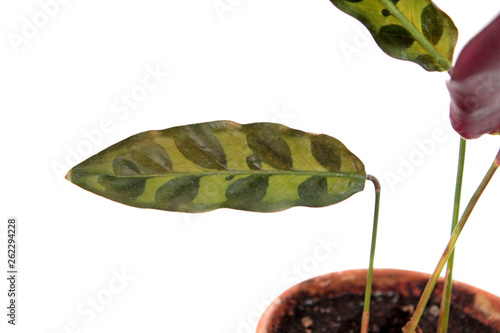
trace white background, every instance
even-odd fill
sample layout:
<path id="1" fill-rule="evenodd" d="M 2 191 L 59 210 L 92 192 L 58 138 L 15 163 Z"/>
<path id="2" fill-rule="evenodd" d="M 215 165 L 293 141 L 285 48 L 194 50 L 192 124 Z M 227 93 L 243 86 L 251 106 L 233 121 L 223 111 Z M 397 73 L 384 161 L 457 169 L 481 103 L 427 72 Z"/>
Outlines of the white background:
<path id="1" fill-rule="evenodd" d="M 447 73 L 427 73 L 415 64 L 395 60 L 382 53 L 357 21 L 339 11 L 328 0 L 221 0 L 227 11 L 218 11 L 213 0 L 169 1 L 52 1 L 51 16 L 44 15 L 42 5 L 51 1 L 2 1 L 0 4 L 1 174 L 1 271 L 6 271 L 6 221 L 11 215 L 18 218 L 19 265 L 18 326 L 6 325 L 7 280 L 0 282 L 1 332 L 196 332 L 251 333 L 262 310 L 275 295 L 302 279 L 333 271 L 367 267 L 374 197 L 372 186 L 339 205 L 318 209 L 294 208 L 281 213 L 264 214 L 225 210 L 193 215 L 139 209 L 116 203 L 78 188 L 62 178 L 71 167 L 108 146 L 138 132 L 212 120 L 228 119 L 243 123 L 273 121 L 310 132 L 325 133 L 342 140 L 366 165 L 367 172 L 380 178 L 383 188 L 376 266 L 432 272 L 446 244 L 450 226 L 459 138 L 448 121 L 449 98 L 445 85 Z M 500 295 L 498 280 L 500 175 L 496 177 L 485 193 L 458 243 L 455 278 Z M 463 1 L 441 0 L 437 4 L 453 18 L 460 31 L 457 51 L 500 10 L 494 0 L 476 0 L 473 7 Z M 500 138 L 489 136 L 469 143 L 463 199 L 465 205 L 497 152 Z M 161 71 L 160 82 L 132 107 L 124 107 L 122 96 L 139 92 L 149 70 Z M 115 274 L 126 274 L 126 282 L 116 281 Z M 25 38 L 20 44 L 13 43 L 14 36 Z M 330 242 L 330 253 L 320 246 Z M 40 26 L 30 30 L 27 22 Z M 96 299 L 95 309 L 88 303 Z"/>

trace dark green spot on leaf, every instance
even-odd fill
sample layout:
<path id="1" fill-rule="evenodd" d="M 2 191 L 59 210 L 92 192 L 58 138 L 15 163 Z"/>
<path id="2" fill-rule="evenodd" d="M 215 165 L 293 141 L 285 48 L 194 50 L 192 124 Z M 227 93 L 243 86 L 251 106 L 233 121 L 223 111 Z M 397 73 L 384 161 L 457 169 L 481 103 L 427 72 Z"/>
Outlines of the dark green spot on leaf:
<path id="1" fill-rule="evenodd" d="M 200 184 L 200 177 L 196 176 L 184 176 L 182 177 L 175 178 L 167 182 L 158 189 L 155 196 L 155 199 L 159 206 L 166 210 L 173 211 L 188 211 L 190 203 L 196 198 Z"/>
<path id="2" fill-rule="evenodd" d="M 227 206 L 232 208 L 241 209 L 253 210 L 252 207 L 258 206 L 264 197 L 269 185 L 268 176 L 260 175 L 251 175 L 237 180 L 230 185 L 226 191 Z"/>
<path id="3" fill-rule="evenodd" d="M 299 196 L 307 206 L 318 207 L 324 205 L 324 199 L 327 194 L 328 190 L 327 178 L 320 176 L 314 176 L 309 178 L 300 184 L 298 188 L 298 194 Z"/>
<path id="4" fill-rule="evenodd" d="M 339 141 L 330 136 L 322 135 L 311 136 L 311 151 L 313 156 L 326 170 L 335 172 L 340 170 L 342 162 L 340 157 L 336 150 L 338 145 L 339 145 Z"/>
<path id="5" fill-rule="evenodd" d="M 143 177 L 117 177 L 109 175 L 101 175 L 98 179 L 98 183 L 105 187 L 106 194 L 109 195 L 109 198 L 122 202 L 131 200 L 139 196 L 144 192 L 146 179 Z"/>
<path id="6" fill-rule="evenodd" d="M 432 56 L 424 54 L 421 55 L 420 55 L 416 58 L 416 62 L 428 71 L 436 71 L 440 69 L 440 68 L 439 64 L 437 64 Z"/>
<path id="7" fill-rule="evenodd" d="M 403 26 L 391 24 L 392 25 L 386 25 L 380 28 L 378 35 L 378 41 L 385 46 L 394 50 L 402 51 L 407 48 L 411 46 L 415 41 L 414 37 L 412 37 L 409 31 L 405 28 Z"/>
<path id="8" fill-rule="evenodd" d="M 226 156 L 221 144 L 215 136 L 210 131 L 210 127 L 204 126 L 204 124 L 199 124 L 176 128 L 174 131 L 174 140 L 177 147 L 183 155 L 194 163 L 204 168 L 208 169 L 223 170 L 227 168 Z"/>
<path id="9" fill-rule="evenodd" d="M 383 16 L 387 17 L 391 15 L 390 11 L 386 9 L 383 9 L 381 12 Z"/>
<path id="10" fill-rule="evenodd" d="M 124 155 L 120 155 L 116 157 L 113 163 L 113 169 L 115 174 L 118 175 L 139 175 L 140 173 L 139 167 L 136 162 L 131 159 L 130 158 L 130 157 L 125 154 Z"/>
<path id="11" fill-rule="evenodd" d="M 113 167 L 115 174 L 119 175 L 154 174 L 159 174 L 170 173 L 172 170 L 172 163 L 166 150 L 161 146 L 153 142 L 144 142 L 142 143 L 136 143 L 129 148 L 126 154 L 118 155 L 113 162 Z"/>
<path id="12" fill-rule="evenodd" d="M 247 166 L 248 166 L 250 170 L 261 170 L 262 168 L 261 160 L 260 160 L 259 156 L 255 155 L 251 155 L 246 158 Z"/>
<path id="13" fill-rule="evenodd" d="M 278 126 L 273 124 L 252 124 L 246 127 L 248 132 L 247 139 L 248 145 L 259 159 L 273 167 L 280 170 L 293 170 L 293 162 L 290 149 L 286 141 L 277 134 L 278 130 Z"/>
<path id="14" fill-rule="evenodd" d="M 442 14 L 442 12 L 431 3 L 425 7 L 422 11 L 421 16 L 421 25 L 422 31 L 425 37 L 434 45 L 438 43 L 442 36 L 444 31 L 444 17 Z"/>

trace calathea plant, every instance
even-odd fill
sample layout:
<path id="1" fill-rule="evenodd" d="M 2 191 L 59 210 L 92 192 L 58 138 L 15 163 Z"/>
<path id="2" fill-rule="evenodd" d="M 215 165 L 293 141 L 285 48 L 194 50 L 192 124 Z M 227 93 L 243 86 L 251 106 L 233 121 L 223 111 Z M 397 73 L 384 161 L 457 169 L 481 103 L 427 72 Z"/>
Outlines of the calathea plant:
<path id="1" fill-rule="evenodd" d="M 362 333 L 368 331 L 371 283 L 380 194 L 380 186 L 376 178 L 366 174 L 363 163 L 338 140 L 327 135 L 312 134 L 271 123 L 238 124 L 230 121 L 214 121 L 140 133 L 111 146 L 73 168 L 66 178 L 80 187 L 102 196 L 131 206 L 183 212 L 204 212 L 220 208 L 228 208 L 258 212 L 276 212 L 296 206 L 321 207 L 335 204 L 364 189 L 367 178 L 375 183 L 376 203 L 372 243 L 361 329 Z M 459 206 L 465 156 L 466 139 L 476 138 L 484 134 L 498 134 L 500 130 L 500 46 L 500 18 L 496 19 L 465 47 L 453 68 L 453 58 L 458 32 L 452 20 L 430 0 L 330 0 L 334 5 L 364 24 L 382 50 L 392 57 L 413 62 L 428 71 L 449 72 L 451 79 L 448 83 L 451 99 L 451 117 L 453 126 L 461 136 L 453 221 L 451 238 L 416 308 L 412 319 L 402 331 L 409 332 L 418 331 L 418 321 L 441 272 L 448 261 L 447 284 L 443 297 L 438 332 L 447 332 L 452 283 L 453 252 L 457 239 L 480 196 L 500 164 L 500 152 L 496 155 L 492 164 L 461 217 Z"/>

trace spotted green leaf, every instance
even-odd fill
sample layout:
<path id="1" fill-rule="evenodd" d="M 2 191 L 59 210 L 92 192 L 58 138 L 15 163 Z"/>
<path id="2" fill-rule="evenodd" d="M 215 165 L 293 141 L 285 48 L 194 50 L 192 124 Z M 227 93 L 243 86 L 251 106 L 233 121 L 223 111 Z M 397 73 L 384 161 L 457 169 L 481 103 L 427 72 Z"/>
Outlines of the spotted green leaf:
<path id="1" fill-rule="evenodd" d="M 272 123 L 257 123 L 242 125 L 229 121 L 215 121 L 141 133 L 128 138 L 102 151 L 76 166 L 65 177 L 80 187 L 112 200 L 131 206 L 171 211 L 202 212 L 220 208 L 229 208 L 252 211 L 270 212 L 283 210 L 295 206 L 321 207 L 337 203 L 364 189 L 366 175 L 363 163 L 338 140 L 330 136 L 311 134 Z"/>
<path id="2" fill-rule="evenodd" d="M 334 5 L 344 12 L 354 17 L 366 26 L 381 49 L 390 56 L 398 59 L 411 61 L 418 64 L 428 71 L 448 71 L 452 65 L 453 55 L 457 40 L 458 32 L 452 20 L 430 0 L 330 0 Z"/>

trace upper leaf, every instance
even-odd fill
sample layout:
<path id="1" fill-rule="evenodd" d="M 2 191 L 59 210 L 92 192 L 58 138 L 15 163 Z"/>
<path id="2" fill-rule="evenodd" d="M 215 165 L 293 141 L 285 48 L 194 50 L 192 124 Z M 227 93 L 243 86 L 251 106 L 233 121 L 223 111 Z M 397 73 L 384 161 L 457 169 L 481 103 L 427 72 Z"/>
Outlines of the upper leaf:
<path id="1" fill-rule="evenodd" d="M 333 4 L 341 10 L 357 19 L 366 26 L 381 49 L 390 56 L 398 59 L 411 61 L 418 64 L 428 71 L 446 71 L 450 69 L 457 40 L 458 32 L 452 20 L 430 0 L 330 0 Z"/>
<path id="2" fill-rule="evenodd" d="M 451 98 L 450 114 L 452 125 L 456 131 L 466 139 L 472 139 L 477 138 L 484 134 L 500 134 L 500 128 L 500 14 L 464 47 L 458 58 L 450 80 L 447 85 Z"/>
<path id="3" fill-rule="evenodd" d="M 182 212 L 202 212 L 220 208 L 228 208 L 266 212 L 279 211 L 295 206 L 319 207 L 334 204 L 345 199 L 364 188 L 366 176 L 363 163 L 340 142 L 333 137 L 308 133 L 271 123 L 257 123 L 242 125 L 229 121 L 212 122 L 176 127 L 164 130 L 143 132 L 122 141 L 102 151 L 76 166 L 67 174 L 66 178 L 81 187 L 104 197 L 132 206 Z"/>

